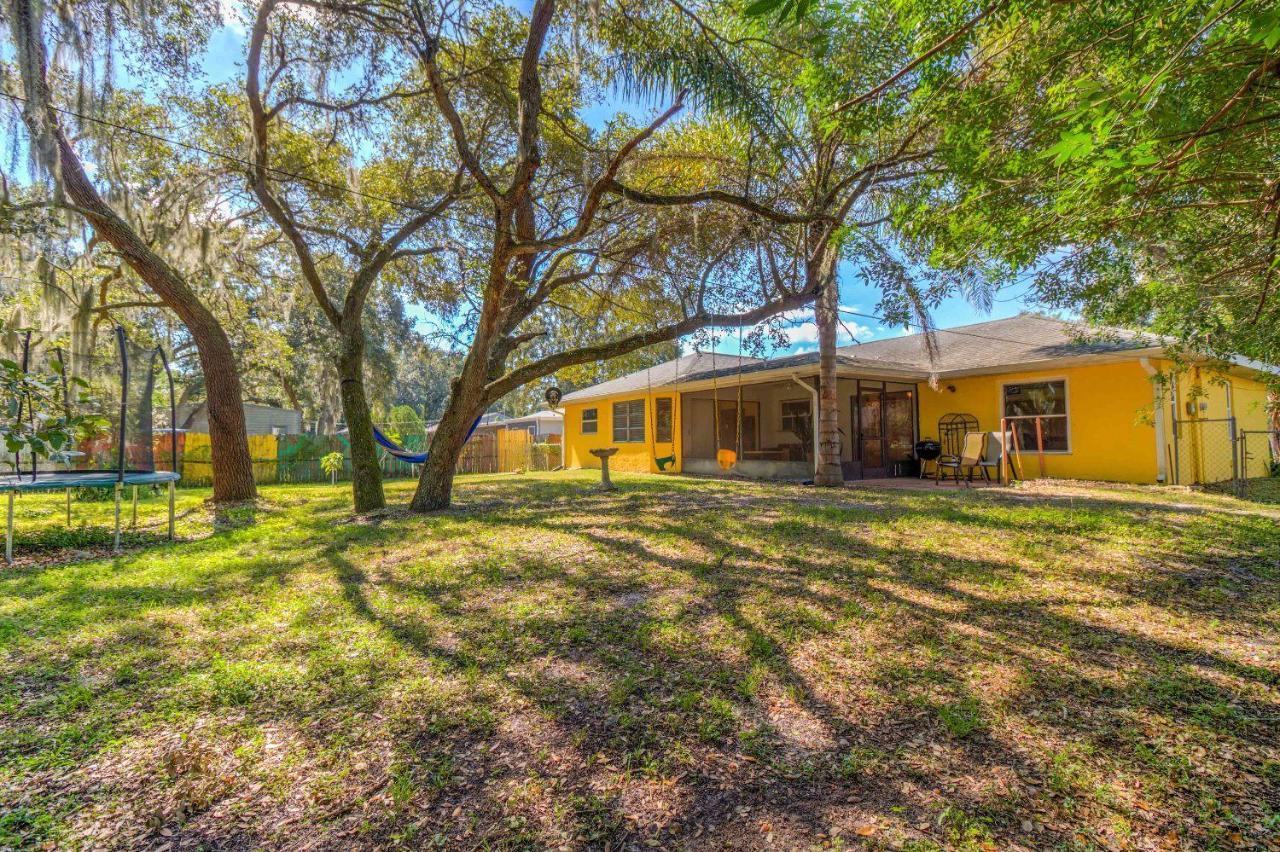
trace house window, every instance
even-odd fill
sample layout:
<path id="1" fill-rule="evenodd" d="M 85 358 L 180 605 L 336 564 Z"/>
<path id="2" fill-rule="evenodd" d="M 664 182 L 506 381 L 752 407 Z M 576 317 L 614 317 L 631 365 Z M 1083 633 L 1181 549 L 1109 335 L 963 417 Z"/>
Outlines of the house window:
<path id="1" fill-rule="evenodd" d="M 643 442 L 645 438 L 644 420 L 645 416 L 645 404 L 644 399 L 613 403 L 613 439 L 615 443 L 634 442 Z"/>
<path id="2" fill-rule="evenodd" d="M 669 397 L 663 397 L 655 399 L 655 441 L 659 443 L 671 443 L 673 439 L 673 399 Z"/>
<path id="3" fill-rule="evenodd" d="M 807 400 L 784 400 L 781 404 L 781 431 L 788 433 L 801 436 L 811 432 L 811 402 Z"/>
<path id="4" fill-rule="evenodd" d="M 594 434 L 598 432 L 598 409 L 594 408 L 587 408 L 582 410 L 581 434 Z"/>
<path id="5" fill-rule="evenodd" d="M 1037 450 L 1036 417 L 1040 418 L 1043 437 L 1043 449 L 1048 452 L 1069 452 L 1069 428 L 1065 380 L 1048 381 L 1008 384 L 1003 387 L 1003 416 L 1011 418 L 1010 427 L 1016 430 L 1019 443 L 1024 452 Z"/>

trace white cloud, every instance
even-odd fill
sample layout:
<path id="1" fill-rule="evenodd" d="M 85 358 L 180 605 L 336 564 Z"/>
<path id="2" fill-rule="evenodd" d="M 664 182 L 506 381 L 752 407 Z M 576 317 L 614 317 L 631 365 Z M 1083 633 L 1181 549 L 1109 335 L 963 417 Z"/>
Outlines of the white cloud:
<path id="1" fill-rule="evenodd" d="M 219 10 L 224 26 L 237 36 L 243 38 L 248 34 L 248 26 L 246 17 L 247 13 L 242 2 L 235 0 L 219 0 Z"/>
<path id="2" fill-rule="evenodd" d="M 814 343 L 818 342 L 818 329 L 815 321 L 805 322 L 793 327 L 790 327 L 785 330 L 788 338 L 793 344 Z"/>
<path id="3" fill-rule="evenodd" d="M 792 345 L 798 348 L 816 346 L 818 339 L 818 328 L 816 322 L 808 321 L 784 329 Z M 837 345 L 847 345 L 852 343 L 856 340 L 862 341 L 875 337 L 875 331 L 868 326 L 861 325 L 851 321 L 845 320 L 837 327 Z"/>
<path id="4" fill-rule="evenodd" d="M 807 320 L 812 320 L 814 316 L 814 312 L 812 308 L 798 308 L 780 313 L 778 317 L 785 323 L 799 322 Z"/>

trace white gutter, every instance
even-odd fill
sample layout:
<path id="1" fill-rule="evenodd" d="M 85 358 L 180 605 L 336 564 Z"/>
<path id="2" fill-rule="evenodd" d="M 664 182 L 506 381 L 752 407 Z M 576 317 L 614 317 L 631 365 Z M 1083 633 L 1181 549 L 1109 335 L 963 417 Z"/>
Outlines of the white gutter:
<path id="1" fill-rule="evenodd" d="M 1167 483 L 1168 477 L 1165 449 L 1165 413 L 1159 384 L 1152 381 L 1154 412 L 1155 442 L 1155 449 L 1157 465 L 1157 483 Z M 1139 358 L 1139 363 L 1149 377 L 1154 377 L 1159 372 L 1146 356 Z"/>
<path id="2" fill-rule="evenodd" d="M 796 374 L 792 373 L 789 377 L 793 381 L 806 389 L 810 393 L 812 400 L 811 416 L 813 435 L 813 453 L 814 475 L 817 476 L 818 466 L 819 430 L 819 393 L 817 389 L 799 378 Z"/>

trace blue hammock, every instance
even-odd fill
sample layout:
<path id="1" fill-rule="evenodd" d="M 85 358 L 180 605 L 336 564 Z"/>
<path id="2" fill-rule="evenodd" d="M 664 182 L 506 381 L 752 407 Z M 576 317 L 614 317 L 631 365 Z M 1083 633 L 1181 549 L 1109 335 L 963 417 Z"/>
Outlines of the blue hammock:
<path id="1" fill-rule="evenodd" d="M 429 452 L 417 453 L 412 452 L 397 444 L 385 435 L 374 424 L 373 434 L 376 441 L 393 457 L 414 464 L 422 464 L 426 462 L 429 456 Z M 483 416 L 483 414 L 473 422 L 464 439 L 464 444 L 468 441 L 480 423 Z"/>

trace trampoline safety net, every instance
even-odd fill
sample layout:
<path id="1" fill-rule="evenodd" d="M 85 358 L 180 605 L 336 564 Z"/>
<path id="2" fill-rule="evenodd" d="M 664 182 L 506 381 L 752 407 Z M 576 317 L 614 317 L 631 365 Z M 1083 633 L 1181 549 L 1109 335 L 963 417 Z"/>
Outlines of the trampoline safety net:
<path id="1" fill-rule="evenodd" d="M 120 474 L 176 470 L 176 455 L 172 430 L 174 411 L 173 387 L 166 357 L 159 347 L 141 347 L 129 340 L 121 327 L 112 334 L 81 337 L 73 348 L 69 341 L 43 338 L 36 332 L 7 332 L 0 336 L 0 354 L 20 364 L 29 378 L 39 382 L 48 392 L 39 395 L 7 393 L 0 409 L 12 428 L 20 422 L 30 429 L 42 418 L 90 416 L 96 424 L 89 434 L 81 435 L 73 445 L 46 457 L 10 453 L 5 449 L 4 473 L 33 479 L 41 475 L 104 472 Z"/>

